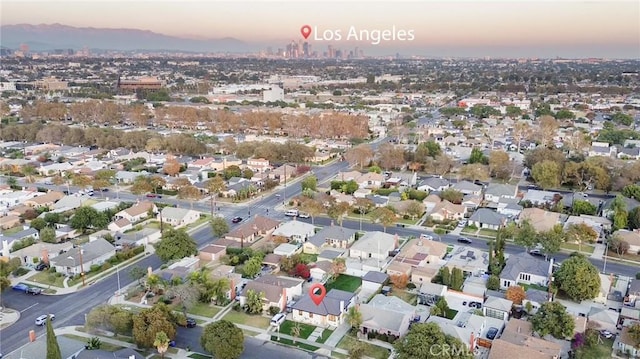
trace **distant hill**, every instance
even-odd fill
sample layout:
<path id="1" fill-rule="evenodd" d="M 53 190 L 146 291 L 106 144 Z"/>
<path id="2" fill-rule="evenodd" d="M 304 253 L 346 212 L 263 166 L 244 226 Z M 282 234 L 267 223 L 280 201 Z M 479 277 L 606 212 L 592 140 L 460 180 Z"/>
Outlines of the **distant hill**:
<path id="1" fill-rule="evenodd" d="M 0 25 L 0 43 L 5 47 L 16 49 L 22 44 L 27 44 L 33 51 L 44 51 L 56 49 L 80 49 L 86 47 L 91 49 L 128 51 L 137 50 L 155 50 L 205 52 L 222 52 L 239 53 L 251 51 L 251 46 L 239 40 L 232 38 L 210 39 L 206 40 L 181 38 L 143 30 L 133 29 L 81 28 L 57 24 L 43 24 L 39 25 L 17 24 L 18 25 Z"/>

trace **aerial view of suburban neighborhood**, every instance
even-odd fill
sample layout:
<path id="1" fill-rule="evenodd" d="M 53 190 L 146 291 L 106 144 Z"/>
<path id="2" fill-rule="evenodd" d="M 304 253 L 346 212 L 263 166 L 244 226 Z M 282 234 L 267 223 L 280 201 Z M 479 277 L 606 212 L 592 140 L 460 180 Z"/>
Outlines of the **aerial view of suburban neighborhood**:
<path id="1" fill-rule="evenodd" d="M 475 56 L 455 53 L 416 55 L 424 45 L 370 44 L 374 31 L 320 30 L 315 21 L 295 27 L 282 41 L 248 52 L 236 38 L 186 39 L 150 27 L 133 2 L 128 26 L 66 21 L 55 0 L 29 16 L 23 10 L 36 2 L 4 2 L 0 64 L 0 359 L 140 359 L 144 358 L 287 359 L 309 358 L 397 359 L 569 359 L 640 358 L 640 36 L 640 2 L 591 2 L 583 12 L 611 10 L 631 19 L 630 44 L 606 43 L 597 52 L 535 57 L 527 52 L 499 53 L 474 47 Z M 419 41 L 424 32 L 397 23 L 391 31 L 395 41 Z M 562 1 L 543 5 L 561 12 L 581 4 Z M 186 7 L 221 6 L 227 2 L 186 2 Z M 85 3 L 108 14 L 114 3 Z M 247 13 L 258 13 L 263 5 L 244 1 Z M 196 33 L 197 23 L 185 19 L 185 33 Z M 628 28 L 613 22 L 609 37 Z M 387 5 L 390 17 L 407 13 Z"/>

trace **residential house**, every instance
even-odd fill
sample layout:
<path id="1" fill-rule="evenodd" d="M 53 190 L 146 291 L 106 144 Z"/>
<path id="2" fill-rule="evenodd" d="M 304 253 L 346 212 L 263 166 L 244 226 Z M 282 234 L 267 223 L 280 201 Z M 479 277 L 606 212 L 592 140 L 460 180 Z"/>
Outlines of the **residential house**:
<path id="1" fill-rule="evenodd" d="M 236 300 L 237 294 L 241 292 L 246 284 L 249 283 L 249 280 L 243 279 L 241 273 L 235 273 L 235 267 L 226 265 L 219 265 L 210 271 L 210 276 L 212 280 L 226 279 L 229 283 L 229 289 L 226 291 L 225 296 L 228 300 Z"/>
<path id="2" fill-rule="evenodd" d="M 529 359 L 561 359 L 562 347 L 560 344 L 539 338 L 533 336 L 533 330 L 530 322 L 518 319 L 510 319 L 508 322 L 499 339 L 492 340 L 491 347 L 488 359 L 501 359 L 513 357 L 516 352 L 518 358 Z"/>
<path id="3" fill-rule="evenodd" d="M 95 240 L 71 249 L 64 255 L 58 256 L 50 260 L 51 266 L 59 273 L 66 273 L 75 275 L 83 272 L 88 272 L 92 265 L 101 265 L 116 254 L 115 246 L 114 246 L 102 237 Z"/>
<path id="4" fill-rule="evenodd" d="M 90 197 L 86 196 L 67 195 L 58 201 L 53 205 L 53 210 L 50 212 L 60 213 L 77 209 L 81 207 L 85 202 L 89 200 Z"/>
<path id="5" fill-rule="evenodd" d="M 437 204 L 438 204 L 443 201 L 440 197 L 434 194 L 429 194 L 422 202 L 425 207 L 425 213 L 431 213 Z"/>
<path id="6" fill-rule="evenodd" d="M 623 327 L 620 335 L 616 337 L 614 344 L 614 349 L 621 351 L 623 353 L 628 353 L 629 357 L 635 358 L 640 357 L 640 347 L 638 347 L 638 343 L 634 336 L 630 335 L 630 327 L 628 326 Z"/>
<path id="7" fill-rule="evenodd" d="M 592 306 L 587 316 L 588 322 L 595 323 L 596 327 L 603 330 L 608 330 L 615 333 L 617 331 L 617 327 L 619 319 L 619 314 L 616 310 L 612 310 L 605 306 L 601 306 Z"/>
<path id="8" fill-rule="evenodd" d="M 549 278 L 552 272 L 553 264 L 553 259 L 546 261 L 545 259 L 533 256 L 526 252 L 510 255 L 507 260 L 506 264 L 500 275 L 500 287 L 505 290 L 509 287 L 520 283 L 537 285 L 547 287 L 549 282 Z"/>
<path id="9" fill-rule="evenodd" d="M 439 177 L 431 177 L 423 180 L 418 184 L 417 190 L 421 191 L 430 192 L 440 192 L 446 190 L 450 186 L 450 182 L 446 179 Z"/>
<path id="10" fill-rule="evenodd" d="M 613 197 L 606 200 L 602 206 L 602 217 L 609 218 L 613 215 L 614 211 L 611 209 L 613 204 L 617 197 Z M 640 201 L 632 198 L 624 197 L 623 195 L 622 200 L 624 201 L 625 205 L 627 211 L 631 211 L 635 208 L 640 206 Z"/>
<path id="11" fill-rule="evenodd" d="M 302 295 L 302 285 L 305 280 L 269 275 L 263 275 L 248 283 L 242 292 L 239 297 L 241 306 L 246 303 L 246 294 L 250 289 L 257 293 L 263 293 L 263 308 L 265 312 L 271 307 L 276 307 L 285 312 L 287 304 L 296 298 Z"/>
<path id="12" fill-rule="evenodd" d="M 432 283 L 429 281 L 425 281 L 419 286 L 418 302 L 422 304 L 428 304 L 426 305 L 435 304 L 440 298 L 444 298 L 447 291 L 447 287 L 440 284 Z"/>
<path id="13" fill-rule="evenodd" d="M 588 157 L 594 157 L 598 156 L 609 157 L 616 155 L 616 148 L 608 143 L 600 142 L 592 142 L 591 146 L 588 152 Z"/>
<path id="14" fill-rule="evenodd" d="M 409 304 L 397 297 L 393 296 L 386 296 L 382 294 L 376 294 L 368 303 L 359 305 L 359 309 L 362 315 L 362 323 L 360 327 L 362 333 L 367 334 L 370 332 L 385 334 L 394 336 L 398 338 L 403 336 L 408 332 L 410 323 L 416 316 L 416 307 Z"/>
<path id="15" fill-rule="evenodd" d="M 506 322 L 509 318 L 513 305 L 512 301 L 503 298 L 488 296 L 483 304 L 482 311 L 485 316 L 502 320 Z"/>
<path id="16" fill-rule="evenodd" d="M 451 257 L 447 262 L 446 265 L 451 272 L 455 268 L 461 269 L 465 275 L 484 275 L 488 266 L 488 253 L 477 249 L 464 246 L 466 247 L 458 247 L 455 251 L 450 253 Z"/>
<path id="17" fill-rule="evenodd" d="M 549 292 L 536 289 L 530 288 L 525 291 L 526 297 L 521 304 L 526 308 L 527 303 L 530 302 L 534 313 L 546 302 L 551 301 L 551 297 Z"/>
<path id="18" fill-rule="evenodd" d="M 24 203 L 29 200 L 37 196 L 39 193 L 35 191 L 6 191 L 0 195 L 0 207 L 4 207 L 8 208 L 16 205 Z"/>
<path id="19" fill-rule="evenodd" d="M 303 245 L 303 252 L 307 254 L 318 254 L 323 246 L 329 247 L 345 249 L 349 247 L 350 244 L 354 242 L 357 231 L 339 226 L 329 226 L 324 228 L 307 240 Z"/>
<path id="20" fill-rule="evenodd" d="M 297 168 L 289 165 L 285 164 L 273 170 L 269 174 L 269 178 L 277 181 L 280 183 L 284 183 L 288 181 L 294 177 L 297 173 Z"/>
<path id="21" fill-rule="evenodd" d="M 279 227 L 281 222 L 275 220 L 267 217 L 257 215 L 249 221 L 237 227 L 232 231 L 225 235 L 225 239 L 232 240 L 243 243 L 253 243 L 256 239 L 270 235 Z"/>
<path id="22" fill-rule="evenodd" d="M 199 251 L 199 255 L 200 259 L 207 261 L 217 261 L 226 254 L 226 247 L 218 245 L 213 244 L 209 244 L 203 248 Z"/>
<path id="23" fill-rule="evenodd" d="M 47 345 L 46 334 L 38 337 L 35 341 L 26 344 L 18 350 L 12 353 L 8 353 L 3 356 L 3 359 L 41 359 L 47 357 Z M 60 358 L 65 359 L 76 359 L 80 353 L 85 350 L 86 340 L 81 341 L 67 337 L 59 334 L 56 338 L 61 355 Z"/>
<path id="24" fill-rule="evenodd" d="M 518 193 L 518 187 L 513 185 L 508 184 L 490 183 L 485 190 L 484 195 L 484 199 L 491 202 L 501 202 L 501 200 L 505 198 L 510 199 L 515 199 Z"/>
<path id="25" fill-rule="evenodd" d="M 378 292 L 389 280 L 389 275 L 381 272 L 375 271 L 368 271 L 362 278 L 362 290 L 365 291 Z"/>
<path id="26" fill-rule="evenodd" d="M 478 228 L 482 228 L 494 230 L 498 230 L 506 225 L 507 220 L 506 216 L 489 209 L 485 208 L 481 208 L 474 212 L 469 219 L 469 224 L 477 227 Z"/>
<path id="27" fill-rule="evenodd" d="M 309 223 L 304 222 L 295 220 L 293 220 L 284 223 L 274 230 L 272 234 L 273 237 L 281 237 L 286 238 L 288 242 L 304 243 L 315 234 L 315 226 Z"/>
<path id="28" fill-rule="evenodd" d="M 74 359 L 145 359 L 146 357 L 138 352 L 131 348 L 125 348 L 113 352 L 100 349 L 92 349 L 90 350 L 86 349 L 80 352 Z"/>
<path id="29" fill-rule="evenodd" d="M 405 274 L 412 276 L 414 268 L 423 268 L 429 265 L 438 265 L 447 252 L 447 247 L 446 243 L 418 238 L 414 238 L 404 245 L 400 253 L 396 255 L 391 263 L 387 268 L 388 275 L 397 274 Z M 413 283 L 421 283 L 423 278 L 417 275 L 418 281 Z"/>
<path id="30" fill-rule="evenodd" d="M 115 219 L 126 219 L 131 223 L 135 223 L 140 221 L 148 217 L 150 213 L 157 213 L 157 208 L 153 202 L 147 201 L 142 201 L 130 207 L 115 214 Z"/>
<path id="31" fill-rule="evenodd" d="M 283 243 L 279 245 L 274 249 L 273 254 L 275 254 L 284 257 L 290 257 L 301 252 L 303 248 L 299 245 L 287 243 Z"/>
<path id="32" fill-rule="evenodd" d="M 467 212 L 473 211 L 475 210 L 482 204 L 483 200 L 482 195 L 477 195 L 469 194 L 464 196 L 462 201 L 461 204 L 462 205 L 466 208 Z"/>
<path id="33" fill-rule="evenodd" d="M 467 210 L 465 206 L 461 205 L 457 205 L 452 203 L 447 200 L 443 200 L 437 204 L 429 215 L 432 219 L 437 221 L 452 220 L 459 220 L 463 218 Z"/>
<path id="34" fill-rule="evenodd" d="M 613 236 L 621 241 L 626 242 L 629 246 L 628 252 L 631 253 L 636 254 L 640 253 L 640 231 L 636 230 L 632 231 L 626 230 L 618 230 L 612 234 Z"/>
<path id="35" fill-rule="evenodd" d="M 115 175 L 116 182 L 120 184 L 128 185 L 134 183 L 135 179 L 141 176 L 147 176 L 150 174 L 149 173 L 145 171 L 141 172 L 121 171 L 117 171 Z"/>
<path id="36" fill-rule="evenodd" d="M 501 202 L 497 203 L 496 212 L 505 216 L 510 219 L 513 218 L 518 218 L 521 214 L 524 208 L 524 207 L 514 202 L 519 201 L 516 199 L 514 200 L 504 199 Z"/>
<path id="37" fill-rule="evenodd" d="M 53 206 L 57 201 L 61 199 L 65 196 L 62 192 L 54 191 L 49 192 L 32 198 L 25 201 L 24 204 L 30 207 L 37 208 L 49 208 Z"/>
<path id="38" fill-rule="evenodd" d="M 210 168 L 215 159 L 206 157 L 204 158 L 197 159 L 188 163 L 187 167 L 190 168 L 201 169 L 206 169 Z"/>
<path id="39" fill-rule="evenodd" d="M 231 166 L 236 166 L 240 167 L 242 164 L 242 160 L 234 157 L 224 157 L 220 159 L 215 159 L 210 165 L 211 169 L 214 171 L 223 171 L 227 168 Z"/>
<path id="40" fill-rule="evenodd" d="M 326 260 L 318 260 L 315 265 L 310 268 L 310 275 L 312 279 L 319 282 L 323 282 L 327 280 L 331 276 L 333 272 L 333 262 Z"/>
<path id="41" fill-rule="evenodd" d="M 527 201 L 536 206 L 541 206 L 545 205 L 552 204 L 557 200 L 561 198 L 560 193 L 556 192 L 537 190 L 529 189 L 531 190 L 526 191 L 523 198 L 523 201 Z"/>
<path id="42" fill-rule="evenodd" d="M 625 148 L 620 148 L 620 149 L 617 153 L 617 157 L 618 159 L 629 160 L 636 160 L 640 159 L 640 148 L 638 147 L 629 148 L 627 147 L 623 147 Z"/>
<path id="43" fill-rule="evenodd" d="M 537 232 L 545 232 L 551 230 L 555 225 L 560 223 L 560 213 L 547 211 L 542 209 L 536 208 L 524 208 L 519 217 L 519 223 L 527 219 L 533 227 Z"/>
<path id="44" fill-rule="evenodd" d="M 384 176 L 380 173 L 372 172 L 368 172 L 363 174 L 355 180 L 358 184 L 359 188 L 378 188 L 382 186 L 384 180 Z"/>
<path id="45" fill-rule="evenodd" d="M 399 239 L 398 239 L 397 235 L 394 235 L 378 231 L 366 232 L 362 237 L 351 246 L 349 250 L 349 258 L 369 259 L 386 260 L 390 252 L 397 248 Z"/>
<path id="46" fill-rule="evenodd" d="M 453 189 L 458 191 L 466 195 L 470 194 L 479 196 L 482 195 L 483 186 L 465 180 L 455 183 L 452 187 Z"/>
<path id="47" fill-rule="evenodd" d="M 255 173 L 263 173 L 269 171 L 271 168 L 269 160 L 262 158 L 251 158 L 247 159 L 246 167 L 251 170 Z"/>
<path id="48" fill-rule="evenodd" d="M 127 219 L 125 218 L 121 218 L 109 223 L 108 227 L 107 227 L 109 231 L 122 233 L 133 228 L 133 224 Z"/>
<path id="49" fill-rule="evenodd" d="M 190 224 L 194 223 L 200 219 L 200 212 L 194 210 L 182 208 L 170 207 L 164 207 L 158 215 L 158 220 L 162 222 L 170 225 L 176 228 L 184 227 Z"/>
<path id="50" fill-rule="evenodd" d="M 337 289 L 331 289 L 325 296 L 319 305 L 315 305 L 308 292 L 294 304 L 291 306 L 292 312 L 292 319 L 295 321 L 316 326 L 325 327 L 330 327 L 335 328 L 344 323 L 349 308 L 355 304 L 357 294 Z"/>
<path id="51" fill-rule="evenodd" d="M 343 182 L 347 182 L 352 180 L 356 182 L 357 184 L 357 180 L 362 176 L 362 173 L 357 171 L 350 171 L 346 172 L 340 172 L 336 177 L 336 179 L 338 179 Z"/>

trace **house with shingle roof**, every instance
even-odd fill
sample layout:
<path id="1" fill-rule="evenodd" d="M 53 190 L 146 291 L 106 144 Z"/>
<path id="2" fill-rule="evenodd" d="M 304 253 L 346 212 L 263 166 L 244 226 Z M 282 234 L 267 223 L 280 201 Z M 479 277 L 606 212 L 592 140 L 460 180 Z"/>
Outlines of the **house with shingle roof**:
<path id="1" fill-rule="evenodd" d="M 433 219 L 438 221 L 449 220 L 453 220 L 462 219 L 467 211 L 466 207 L 462 205 L 458 205 L 454 204 L 447 200 L 444 200 L 437 204 L 436 204 L 434 208 L 429 215 Z"/>
<path id="2" fill-rule="evenodd" d="M 57 201 L 61 199 L 65 196 L 62 192 L 54 191 L 47 192 L 48 193 L 34 197 L 23 202 L 26 205 L 35 208 L 50 207 L 54 205 Z"/>
<path id="3" fill-rule="evenodd" d="M 115 219 L 127 219 L 129 222 L 134 223 L 146 218 L 149 216 L 149 212 L 157 213 L 157 208 L 153 202 L 149 201 L 142 201 L 130 207 L 115 214 Z"/>
<path id="4" fill-rule="evenodd" d="M 200 219 L 200 212 L 193 210 L 184 208 L 168 207 L 164 207 L 158 215 L 158 220 L 159 220 L 172 226 L 175 228 L 180 228 L 188 225 L 194 223 Z"/>
<path id="5" fill-rule="evenodd" d="M 429 192 L 436 191 L 438 192 L 443 191 L 448 188 L 450 184 L 449 180 L 443 178 L 437 177 L 431 177 L 423 180 L 419 183 L 417 189 L 421 191 L 427 191 Z"/>
<path id="6" fill-rule="evenodd" d="M 506 225 L 507 220 L 506 216 L 496 212 L 487 208 L 480 208 L 472 214 L 472 215 L 469 219 L 469 223 L 479 228 L 484 228 L 488 229 L 497 230 L 501 228 Z"/>
<path id="7" fill-rule="evenodd" d="M 526 220 L 528 220 L 533 227 L 537 232 L 543 232 L 551 230 L 555 225 L 560 223 L 560 213 L 547 211 L 542 209 L 536 208 L 524 208 L 519 217 L 519 222 Z"/>
<path id="8" fill-rule="evenodd" d="M 500 202 L 504 198 L 509 198 L 513 199 L 517 197 L 518 190 L 517 186 L 506 184 L 494 183 L 490 183 L 487 187 L 484 192 L 484 196 L 485 200 L 493 202 Z"/>
<path id="9" fill-rule="evenodd" d="M 513 306 L 513 302 L 504 298 L 488 296 L 485 301 L 482 308 L 483 315 L 489 317 L 507 321 L 510 315 Z"/>
<path id="10" fill-rule="evenodd" d="M 479 196 L 482 194 L 483 186 L 464 180 L 456 183 L 452 186 L 453 189 L 458 191 L 466 195 L 470 194 Z"/>
<path id="11" fill-rule="evenodd" d="M 303 252 L 307 254 L 319 254 L 321 247 L 328 247 L 346 249 L 354 242 L 357 231 L 339 226 L 329 226 L 324 228 L 310 238 L 303 245 Z"/>
<path id="12" fill-rule="evenodd" d="M 539 286 L 548 287 L 549 277 L 552 271 L 553 264 L 553 260 L 547 261 L 545 259 L 533 256 L 526 252 L 510 255 L 500 275 L 500 287 L 505 290 L 511 286 L 519 283 L 541 285 Z"/>
<path id="13" fill-rule="evenodd" d="M 225 235 L 225 239 L 237 241 L 243 243 L 251 243 L 260 237 L 262 237 L 270 235 L 280 226 L 281 222 L 264 216 L 257 215 L 249 221 L 244 223 Z"/>
<path id="14" fill-rule="evenodd" d="M 337 289 L 331 289 L 326 295 L 319 305 L 315 305 L 308 292 L 291 306 L 292 310 L 292 319 L 298 322 L 323 327 L 331 327 L 335 328 L 344 323 L 349 308 L 355 305 L 357 294 Z"/>
<path id="15" fill-rule="evenodd" d="M 248 283 L 239 296 L 240 304 L 243 305 L 246 303 L 246 298 L 248 290 L 252 290 L 258 293 L 262 293 L 263 305 L 264 312 L 270 307 L 275 307 L 280 308 L 283 312 L 286 308 L 287 304 L 302 295 L 302 285 L 305 280 L 271 275 L 264 275 Z"/>

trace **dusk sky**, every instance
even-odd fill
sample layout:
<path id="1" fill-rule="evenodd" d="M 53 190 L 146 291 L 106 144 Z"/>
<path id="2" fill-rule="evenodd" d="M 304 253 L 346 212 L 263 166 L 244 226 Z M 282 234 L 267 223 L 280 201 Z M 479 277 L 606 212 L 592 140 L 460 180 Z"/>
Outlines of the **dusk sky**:
<path id="1" fill-rule="evenodd" d="M 438 56 L 474 56 L 551 57 L 555 56 L 640 58 L 640 0 L 576 1 L 571 0 L 537 1 L 435 1 L 429 0 L 403 1 L 399 0 L 373 1 L 312 1 L 308 0 L 274 1 L 261 0 L 243 1 L 188 0 L 178 1 L 117 1 L 1 0 L 1 24 L 61 24 L 80 27 L 117 28 L 135 28 L 170 35 L 195 38 L 214 38 L 231 37 L 263 47 L 283 47 L 288 41 L 301 39 L 300 27 L 306 24 L 325 30 L 340 30 L 345 38 L 350 25 L 359 29 L 376 30 L 397 29 L 414 30 L 415 38 L 412 42 L 390 41 L 375 47 L 365 42 L 356 43 L 316 41 L 310 36 L 309 41 L 317 49 L 325 49 L 328 44 L 338 47 L 358 46 L 371 52 L 390 52 L 401 51 L 406 54 Z"/>

